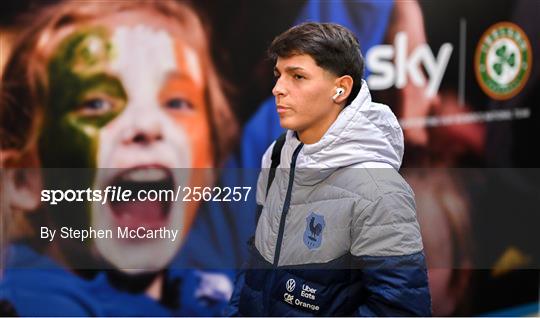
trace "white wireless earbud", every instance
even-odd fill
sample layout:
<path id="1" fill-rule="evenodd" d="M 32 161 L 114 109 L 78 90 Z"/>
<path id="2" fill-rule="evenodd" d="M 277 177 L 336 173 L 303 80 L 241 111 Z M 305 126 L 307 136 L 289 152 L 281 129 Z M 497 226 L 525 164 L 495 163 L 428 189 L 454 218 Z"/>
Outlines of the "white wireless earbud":
<path id="1" fill-rule="evenodd" d="M 343 94 L 345 90 L 344 89 L 340 87 L 341 88 L 337 88 L 336 90 L 336 94 L 331 98 L 334 100 L 338 97 Z"/>

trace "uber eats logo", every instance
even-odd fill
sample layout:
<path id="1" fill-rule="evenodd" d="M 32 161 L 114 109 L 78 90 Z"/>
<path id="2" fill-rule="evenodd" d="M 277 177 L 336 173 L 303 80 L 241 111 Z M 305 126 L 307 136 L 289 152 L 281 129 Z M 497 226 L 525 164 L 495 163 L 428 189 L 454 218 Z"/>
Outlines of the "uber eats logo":
<path id="1" fill-rule="evenodd" d="M 523 30 L 515 24 L 508 22 L 501 22 L 492 26 L 484 33 L 479 42 L 476 50 L 475 61 L 475 72 L 477 80 L 482 90 L 490 97 L 497 100 L 503 100 L 511 98 L 520 92 L 528 79 L 531 68 L 531 48 L 529 40 Z"/>
<path id="2" fill-rule="evenodd" d="M 312 311 L 319 311 L 320 309 L 319 305 L 312 302 L 316 300 L 317 289 L 312 287 L 306 283 L 302 284 L 300 293 L 300 297 L 296 297 L 293 295 L 296 285 L 296 281 L 291 278 L 286 281 L 285 285 L 286 291 L 283 295 L 283 300 L 287 303 L 294 306 Z"/>

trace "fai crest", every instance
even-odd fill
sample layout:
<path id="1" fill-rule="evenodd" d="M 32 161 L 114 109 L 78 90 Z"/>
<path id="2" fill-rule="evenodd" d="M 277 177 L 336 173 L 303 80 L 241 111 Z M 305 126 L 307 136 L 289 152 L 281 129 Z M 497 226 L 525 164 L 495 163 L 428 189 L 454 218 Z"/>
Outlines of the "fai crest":
<path id="1" fill-rule="evenodd" d="M 476 77 L 479 84 L 483 91 L 493 99 L 500 100 L 505 100 L 514 96 L 520 92 L 526 83 L 532 68 L 532 49 L 528 38 L 526 34 L 518 25 L 508 22 L 499 22 L 488 29 L 481 38 L 476 50 L 475 63 Z"/>
<path id="2" fill-rule="evenodd" d="M 303 238 L 304 244 L 310 249 L 315 249 L 320 247 L 322 242 L 322 235 L 325 224 L 324 216 L 311 212 L 306 219 L 306 227 Z"/>

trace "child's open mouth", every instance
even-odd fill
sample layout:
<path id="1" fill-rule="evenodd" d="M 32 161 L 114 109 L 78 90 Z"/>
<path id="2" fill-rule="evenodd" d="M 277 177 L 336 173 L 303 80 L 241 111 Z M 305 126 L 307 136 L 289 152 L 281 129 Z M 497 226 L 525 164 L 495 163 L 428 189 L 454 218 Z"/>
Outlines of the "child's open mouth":
<path id="1" fill-rule="evenodd" d="M 118 226 L 135 229 L 141 226 L 151 229 L 166 226 L 170 212 L 172 196 L 175 186 L 172 171 L 168 168 L 156 165 L 145 165 L 121 170 L 112 180 L 109 186 L 114 186 L 118 190 L 131 190 L 131 197 L 126 201 L 113 200 L 108 203 Z M 166 198 L 165 191 L 169 192 Z"/>

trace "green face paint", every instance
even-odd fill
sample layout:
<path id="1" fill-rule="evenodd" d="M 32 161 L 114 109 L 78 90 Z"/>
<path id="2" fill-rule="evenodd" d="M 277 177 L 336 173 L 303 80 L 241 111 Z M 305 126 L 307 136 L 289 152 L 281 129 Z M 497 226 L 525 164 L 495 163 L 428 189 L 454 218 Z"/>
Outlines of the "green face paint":
<path id="1" fill-rule="evenodd" d="M 107 68 L 114 56 L 114 52 L 107 30 L 103 28 L 94 28 L 76 32 L 62 41 L 53 55 L 48 66 L 49 93 L 44 116 L 43 128 L 39 144 L 39 151 L 43 167 L 58 167 L 65 168 L 69 167 L 96 168 L 100 129 L 117 116 L 125 107 L 127 100 L 127 96 L 119 79 L 106 73 Z"/>
<path id="2" fill-rule="evenodd" d="M 106 71 L 114 57 L 114 49 L 110 40 L 110 35 L 106 28 L 92 28 L 74 32 L 62 41 L 54 52 L 48 65 L 48 99 L 45 103 L 43 123 L 38 144 L 42 168 L 63 168 L 61 169 L 44 169 L 44 187 L 51 189 L 84 189 L 93 187 L 96 174 L 100 130 L 123 111 L 127 102 L 127 95 L 120 80 Z M 80 229 L 89 227 L 92 208 L 90 202 L 70 202 L 51 207 L 51 219 L 59 226 L 67 226 Z M 91 256 L 86 252 L 69 252 L 78 250 L 77 246 L 69 246 L 64 248 L 67 260 L 74 256 L 75 262 L 80 262 L 82 255 Z M 64 168 L 86 168 L 84 169 L 71 170 Z"/>
<path id="3" fill-rule="evenodd" d="M 102 167 L 120 167 L 131 170 L 133 180 L 137 179 L 136 169 L 146 170 L 148 165 L 159 165 L 165 167 L 189 167 L 193 162 L 192 152 L 200 153 L 199 141 L 207 143 L 207 120 L 204 101 L 205 86 L 203 72 L 197 53 L 180 38 L 173 38 L 168 27 L 154 25 L 152 18 L 148 25 L 125 26 L 119 23 L 110 29 L 98 28 L 85 28 L 66 36 L 51 55 L 47 67 L 49 84 L 47 88 L 48 98 L 45 102 L 38 149 L 43 168 L 59 167 L 63 169 L 44 169 L 44 189 L 72 190 L 103 189 L 110 185 L 118 185 L 120 172 Z M 145 202 L 132 202 L 128 204 L 102 204 L 83 199 L 80 201 L 63 201 L 53 206 L 43 206 L 49 221 L 58 229 L 63 226 L 86 230 L 90 226 L 99 229 L 113 229 L 117 226 L 160 225 L 181 229 L 193 215 L 191 208 L 178 201 L 168 206 L 170 213 L 164 213 L 164 205 L 149 205 Z M 101 258 L 120 269 L 163 269 L 180 248 L 181 240 L 171 243 L 154 240 L 135 242 L 119 239 L 99 240 L 57 240 L 60 255 L 76 268 L 90 268 L 79 261 L 85 256 L 92 260 Z M 140 185 L 146 187 L 156 180 L 156 173 L 144 173 Z M 186 105 L 170 103 L 179 99 L 196 100 L 199 112 Z M 198 184 L 197 180 L 172 174 L 175 184 L 183 184 L 184 180 Z M 73 170 L 66 167 L 85 168 Z M 149 212 L 142 216 L 139 211 Z M 203 133 L 202 137 L 196 136 L 199 132 Z"/>

